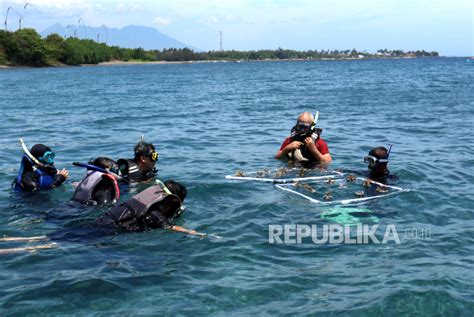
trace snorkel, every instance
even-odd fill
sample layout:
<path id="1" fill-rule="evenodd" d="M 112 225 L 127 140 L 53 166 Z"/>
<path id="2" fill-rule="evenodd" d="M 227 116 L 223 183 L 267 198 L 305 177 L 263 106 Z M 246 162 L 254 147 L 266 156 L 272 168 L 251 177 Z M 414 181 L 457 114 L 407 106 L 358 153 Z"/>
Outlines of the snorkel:
<path id="1" fill-rule="evenodd" d="M 35 164 L 39 167 L 42 168 L 46 168 L 51 167 L 47 165 L 51 165 L 54 161 L 54 153 L 50 151 L 47 151 L 47 152 L 43 154 L 42 158 L 45 158 L 45 162 L 43 163 L 33 155 L 31 153 L 28 149 L 22 137 L 21 139 L 20 137 L 19 141 L 26 156 Z"/>
<path id="2" fill-rule="evenodd" d="M 392 146 L 392 144 L 389 144 L 389 147 L 386 158 L 387 159 L 387 163 L 391 152 Z"/>
<path id="3" fill-rule="evenodd" d="M 124 180 L 123 177 L 107 169 L 106 169 L 90 164 L 78 162 L 74 162 L 72 163 L 74 166 L 81 167 L 86 168 L 86 169 L 95 171 L 100 172 L 106 174 L 108 174 L 112 176 L 118 180 Z"/>
<path id="4" fill-rule="evenodd" d="M 36 159 L 37 158 L 33 156 L 28 149 L 22 138 L 20 138 L 19 141 L 25 154 L 27 155 L 27 157 L 37 165 L 40 167 L 45 167 L 41 162 Z"/>

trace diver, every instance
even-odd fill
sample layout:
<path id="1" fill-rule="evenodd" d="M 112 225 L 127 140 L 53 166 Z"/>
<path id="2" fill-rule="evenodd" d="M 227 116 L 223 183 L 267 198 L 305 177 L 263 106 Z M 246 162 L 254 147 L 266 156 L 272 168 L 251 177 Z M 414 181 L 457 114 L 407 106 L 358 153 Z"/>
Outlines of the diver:
<path id="1" fill-rule="evenodd" d="M 156 176 L 157 172 L 155 166 L 158 159 L 158 153 L 155 149 L 154 145 L 150 143 L 147 143 L 142 140 L 134 147 L 134 159 L 119 159 L 117 162 L 119 170 L 124 182 L 134 183 L 139 182 L 146 181 Z"/>
<path id="2" fill-rule="evenodd" d="M 374 148 L 369 151 L 368 156 L 364 156 L 364 161 L 367 165 L 369 170 L 369 178 L 374 181 L 382 183 L 386 183 L 387 179 L 396 180 L 399 178 L 395 175 L 390 173 L 387 166 L 389 161 L 390 152 L 391 152 L 392 145 L 390 145 L 388 151 L 386 147 L 381 146 Z"/>
<path id="3" fill-rule="evenodd" d="M 119 201 L 120 195 L 120 190 L 118 185 L 117 178 L 121 179 L 117 173 L 119 172 L 117 163 L 112 159 L 104 157 L 98 157 L 98 158 L 90 160 L 88 164 L 78 165 L 88 169 L 82 180 L 78 185 L 74 194 L 72 200 L 88 205 L 97 205 L 113 204 Z M 99 168 L 97 169 L 93 169 L 94 166 Z M 77 165 L 77 162 L 72 164 Z"/>
<path id="4" fill-rule="evenodd" d="M 29 151 L 27 148 L 22 139 L 20 139 L 24 152 L 23 156 L 22 156 L 20 168 L 17 177 L 12 184 L 17 190 L 30 192 L 42 189 L 50 189 L 60 186 L 69 176 L 67 169 L 57 170 L 54 164 L 55 153 L 47 146 L 42 144 L 35 144 Z"/>
<path id="5" fill-rule="evenodd" d="M 5 254 L 9 253 L 31 251 L 54 248 L 58 245 L 55 241 L 72 241 L 70 242 L 89 240 L 95 239 L 109 235 L 134 232 L 141 232 L 156 229 L 165 229 L 203 237 L 207 236 L 221 238 L 215 235 L 209 235 L 179 226 L 173 224 L 175 218 L 179 218 L 185 209 L 183 203 L 187 193 L 186 187 L 179 183 L 172 180 L 169 180 L 164 183 L 157 180 L 157 184 L 150 187 L 136 195 L 124 203 L 117 205 L 102 216 L 96 219 L 94 223 L 69 228 L 57 231 L 45 236 L 21 237 L 1 237 L 0 242 L 49 242 L 49 243 L 26 247 L 7 249 L 0 249 L 0 254 Z"/>
<path id="6" fill-rule="evenodd" d="M 387 180 L 391 180 L 394 181 L 398 180 L 398 176 L 389 172 L 388 166 L 389 158 L 392 147 L 390 144 L 388 149 L 382 146 L 372 148 L 364 158 L 364 163 L 367 164 L 368 170 L 362 171 L 358 170 L 342 169 L 336 169 L 336 171 L 346 173 L 353 174 L 367 178 L 372 181 L 378 182 L 383 184 L 387 184 Z"/>
<path id="7" fill-rule="evenodd" d="M 316 121 L 311 113 L 307 112 L 304 112 L 299 115 L 295 126 L 291 129 L 291 135 L 285 139 L 275 157 L 275 159 L 287 159 L 290 161 L 299 161 L 303 163 L 309 163 L 313 165 L 328 165 L 332 160 L 327 144 L 320 136 L 322 132 L 322 128 L 316 128 Z"/>
<path id="8" fill-rule="evenodd" d="M 172 229 L 171 219 L 179 217 L 184 210 L 183 202 L 187 194 L 186 187 L 177 182 L 168 179 L 164 184 L 160 182 L 156 185 L 149 187 L 133 197 L 126 202 L 114 207 L 104 215 L 96 219 L 96 225 L 100 227 L 107 227 L 118 232 L 135 232 L 144 231 L 161 228 L 168 229 Z"/>

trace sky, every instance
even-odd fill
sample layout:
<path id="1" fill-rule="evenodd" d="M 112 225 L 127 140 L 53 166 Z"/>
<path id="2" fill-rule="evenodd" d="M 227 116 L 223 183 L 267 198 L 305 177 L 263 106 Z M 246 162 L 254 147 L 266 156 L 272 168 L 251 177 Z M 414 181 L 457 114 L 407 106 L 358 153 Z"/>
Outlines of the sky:
<path id="1" fill-rule="evenodd" d="M 41 31 L 56 23 L 75 26 L 80 18 L 89 26 L 99 27 L 104 24 L 108 27 L 120 28 L 130 25 L 140 25 L 154 27 L 163 33 L 191 46 L 204 50 L 219 50 L 219 32 L 223 31 L 223 49 L 247 50 L 284 48 L 299 50 L 318 49 L 353 49 L 371 52 L 384 48 L 391 49 L 437 51 L 444 56 L 474 56 L 474 0 L 263 0 L 139 0 L 135 1 L 89 0 L 0 0 L 1 17 L 4 22 L 8 7 L 13 7 L 15 11 L 10 10 L 8 17 L 8 30 L 18 29 L 18 14 L 22 16 L 23 27 L 32 27 Z"/>

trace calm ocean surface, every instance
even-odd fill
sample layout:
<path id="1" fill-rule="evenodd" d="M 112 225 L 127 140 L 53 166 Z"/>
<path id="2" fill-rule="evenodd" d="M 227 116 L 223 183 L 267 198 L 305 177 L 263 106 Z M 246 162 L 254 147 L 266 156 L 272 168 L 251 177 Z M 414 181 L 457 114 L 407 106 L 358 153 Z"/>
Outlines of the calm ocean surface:
<path id="1" fill-rule="evenodd" d="M 72 182 L 79 181 L 84 170 L 72 166 L 71 161 L 84 161 L 102 154 L 113 158 L 132 157 L 132 148 L 142 135 L 159 150 L 159 178 L 180 180 L 188 187 L 187 210 L 178 225 L 220 235 L 222 239 L 202 239 L 164 230 L 73 241 L 59 241 L 58 248 L 30 253 L 0 255 L 0 316 L 85 315 L 248 315 L 252 314 L 385 316 L 410 315 L 472 316 L 474 308 L 474 66 L 463 59 L 440 59 L 306 62 L 269 62 L 28 69 L 0 70 L 0 236 L 37 236 L 87 223 L 104 212 L 104 208 L 79 208 L 68 203 L 74 191 Z M 356 217 L 361 224 L 395 225 L 402 243 L 351 245 L 316 245 L 312 243 L 277 245 L 268 243 L 268 224 L 304 224 L 320 226 L 338 221 L 322 215 L 334 211 L 279 190 L 270 184 L 230 181 L 223 178 L 239 169 L 247 171 L 283 166 L 272 158 L 295 121 L 298 112 L 320 110 L 320 125 L 333 157 L 333 168 L 365 169 L 362 159 L 371 147 L 393 143 L 390 169 L 400 177 L 397 184 L 412 191 L 362 204 L 367 213 Z M 22 136 L 30 147 L 35 143 L 47 143 L 57 152 L 56 165 L 70 169 L 71 179 L 59 189 L 24 196 L 12 192 L 9 187 L 18 170 L 22 153 L 18 140 Z M 0 242 L 0 249 L 37 245 L 37 243 Z M 414 239 L 413 231 L 429 230 L 429 237 Z M 146 185 L 123 193 L 126 200 Z"/>

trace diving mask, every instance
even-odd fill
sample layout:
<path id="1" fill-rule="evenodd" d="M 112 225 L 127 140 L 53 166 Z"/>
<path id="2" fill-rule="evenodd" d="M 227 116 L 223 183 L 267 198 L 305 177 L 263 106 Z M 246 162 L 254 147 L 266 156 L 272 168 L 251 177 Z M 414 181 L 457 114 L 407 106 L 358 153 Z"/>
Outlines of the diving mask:
<path id="1" fill-rule="evenodd" d="M 312 126 L 314 124 L 298 121 L 295 127 L 296 132 L 301 133 L 299 134 L 304 134 L 308 132 Z"/>
<path id="2" fill-rule="evenodd" d="M 158 152 L 157 152 L 153 150 L 149 155 L 150 159 L 154 162 L 156 162 L 157 161 L 159 156 Z"/>
<path id="3" fill-rule="evenodd" d="M 369 155 L 369 156 L 364 157 L 364 164 L 365 162 L 368 166 L 370 168 L 374 167 L 376 164 L 381 163 L 387 163 L 390 161 L 387 159 L 380 159 L 374 156 Z"/>
<path id="4" fill-rule="evenodd" d="M 39 160 L 40 161 L 47 164 L 52 164 L 54 163 L 55 153 L 51 151 L 48 151 L 44 153 L 43 156 L 38 158 Z"/>
<path id="5" fill-rule="evenodd" d="M 186 209 L 186 206 L 182 204 L 181 204 L 179 208 L 177 210 L 174 215 L 174 217 L 178 218 L 179 217 L 183 214 Z"/>

